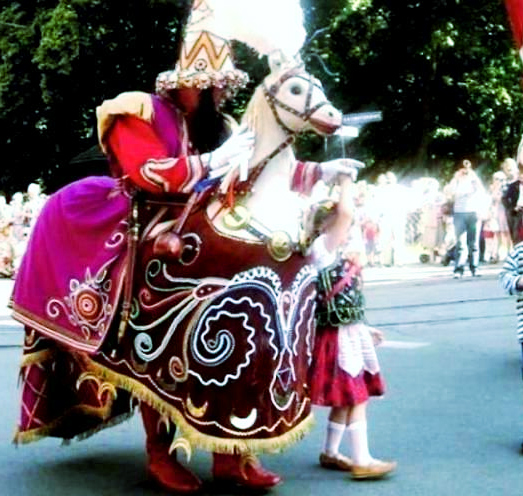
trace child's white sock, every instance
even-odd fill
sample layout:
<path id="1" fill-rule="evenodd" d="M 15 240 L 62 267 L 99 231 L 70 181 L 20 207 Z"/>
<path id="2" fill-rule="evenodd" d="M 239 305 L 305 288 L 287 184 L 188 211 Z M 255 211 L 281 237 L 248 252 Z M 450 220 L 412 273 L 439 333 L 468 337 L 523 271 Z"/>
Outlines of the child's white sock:
<path id="1" fill-rule="evenodd" d="M 370 464 L 373 459 L 370 454 L 368 446 L 367 427 L 367 423 L 365 420 L 361 420 L 350 423 L 347 427 L 349 434 L 349 439 L 351 450 L 351 455 L 354 462 L 357 465 L 365 466 Z"/>
<path id="2" fill-rule="evenodd" d="M 340 445 L 347 425 L 329 421 L 327 424 L 326 435 L 324 449 L 325 453 L 332 456 L 338 454 Z"/>

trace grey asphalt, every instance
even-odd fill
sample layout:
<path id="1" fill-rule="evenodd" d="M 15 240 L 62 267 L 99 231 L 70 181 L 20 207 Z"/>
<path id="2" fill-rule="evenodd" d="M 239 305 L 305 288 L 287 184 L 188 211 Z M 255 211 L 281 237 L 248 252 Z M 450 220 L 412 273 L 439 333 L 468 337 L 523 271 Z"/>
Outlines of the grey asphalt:
<path id="1" fill-rule="evenodd" d="M 368 269 L 365 274 L 369 322 L 385 330 L 387 342 L 378 350 L 388 392 L 384 398 L 371 401 L 369 412 L 369 440 L 372 454 L 377 457 L 392 458 L 398 461 L 398 472 L 387 480 L 354 482 L 344 473 L 321 470 L 316 462 L 322 443 L 327 410 L 316 408 L 316 426 L 304 440 L 280 454 L 262 457 L 264 464 L 282 475 L 286 482 L 269 493 L 275 496 L 341 495 L 462 496 L 523 495 L 523 457 L 518 452 L 523 437 L 523 383 L 521 379 L 520 352 L 515 336 L 516 323 L 513 300 L 502 293 L 496 278 L 500 266 L 482 267 L 483 277 L 453 280 L 447 267 L 418 265 L 400 268 Z M 49 439 L 16 448 L 10 443 L 18 413 L 17 369 L 20 358 L 21 329 L 10 321 L 7 309 L 0 305 L 0 354 L 2 377 L 0 384 L 0 495 L 40 496 L 55 495 L 151 495 L 166 494 L 147 484 L 144 466 L 143 434 L 138 417 L 83 441 L 61 446 L 58 440 Z M 197 452 L 189 464 L 207 483 L 204 494 L 247 494 L 241 490 L 221 490 L 211 484 L 209 454 Z M 10 281 L 0 281 L 0 302 L 7 301 L 11 285 Z"/>

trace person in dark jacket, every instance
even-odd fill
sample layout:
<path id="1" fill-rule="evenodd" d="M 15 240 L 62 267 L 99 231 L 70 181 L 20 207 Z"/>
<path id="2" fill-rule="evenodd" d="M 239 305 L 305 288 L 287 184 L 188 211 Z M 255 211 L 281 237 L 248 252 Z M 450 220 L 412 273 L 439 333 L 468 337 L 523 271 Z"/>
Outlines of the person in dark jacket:
<path id="1" fill-rule="evenodd" d="M 523 195 L 520 194 L 521 186 L 520 186 L 523 180 L 523 163 L 518 163 L 519 177 L 517 180 L 509 184 L 504 193 L 502 198 L 502 202 L 505 209 L 511 238 L 514 245 L 523 240 L 522 223 L 521 224 L 523 213 Z"/>

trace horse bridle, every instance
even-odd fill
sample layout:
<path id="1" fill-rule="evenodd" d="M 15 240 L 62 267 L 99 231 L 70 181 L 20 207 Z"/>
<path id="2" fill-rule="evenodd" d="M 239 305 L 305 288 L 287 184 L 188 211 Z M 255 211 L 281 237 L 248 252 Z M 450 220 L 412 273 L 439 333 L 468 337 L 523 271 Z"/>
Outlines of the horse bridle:
<path id="1" fill-rule="evenodd" d="M 315 86 L 322 89 L 314 80 L 313 76 L 304 72 L 301 67 L 296 67 L 283 73 L 277 81 L 272 84 L 268 88 L 264 83 L 262 87 L 264 96 L 278 125 L 287 135 L 287 139 L 283 142 L 267 156 L 252 168 L 248 180 L 236 185 L 237 191 L 241 194 L 246 194 L 252 187 L 254 183 L 267 163 L 293 142 L 299 131 L 292 130 L 283 122 L 278 112 L 279 108 L 284 110 L 296 116 L 305 122 L 308 122 L 313 114 L 320 108 L 325 105 L 330 105 L 330 102 L 326 99 L 311 107 L 312 93 Z M 308 82 L 307 92 L 304 111 L 300 111 L 288 105 L 279 99 L 276 96 L 283 83 L 294 77 L 297 77 Z M 308 77 L 304 77 L 306 73 Z"/>
<path id="2" fill-rule="evenodd" d="M 311 107 L 312 92 L 315 86 L 321 89 L 314 81 L 313 76 L 304 72 L 301 68 L 297 67 L 287 71 L 274 83 L 268 88 L 263 84 L 263 93 L 274 116 L 279 126 L 289 135 L 293 135 L 298 133 L 285 125 L 278 113 L 278 108 L 282 109 L 296 116 L 305 122 L 308 122 L 313 114 L 320 108 L 325 105 L 330 105 L 330 101 L 326 100 L 322 101 Z M 294 77 L 296 77 L 308 82 L 307 92 L 304 111 L 300 111 L 288 105 L 275 96 L 285 81 Z"/>

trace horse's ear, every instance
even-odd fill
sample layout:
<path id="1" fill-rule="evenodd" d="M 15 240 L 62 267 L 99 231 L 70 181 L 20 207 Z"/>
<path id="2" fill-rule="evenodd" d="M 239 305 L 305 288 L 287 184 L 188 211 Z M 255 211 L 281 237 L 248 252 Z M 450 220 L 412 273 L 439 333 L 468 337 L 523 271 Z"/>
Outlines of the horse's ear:
<path id="1" fill-rule="evenodd" d="M 304 68 L 305 65 L 302 58 L 300 53 L 297 53 L 294 57 L 294 61 L 293 61 L 295 66 Z"/>
<path id="2" fill-rule="evenodd" d="M 303 67 L 304 65 L 303 61 L 299 53 L 293 56 L 288 55 L 281 50 L 274 50 L 268 54 L 268 60 L 269 66 L 271 73 L 278 72 L 286 68 L 297 67 Z"/>
<path id="3" fill-rule="evenodd" d="M 268 61 L 269 67 L 271 72 L 277 72 L 281 70 L 287 61 L 287 59 L 284 54 L 281 50 L 275 50 L 268 54 Z"/>

